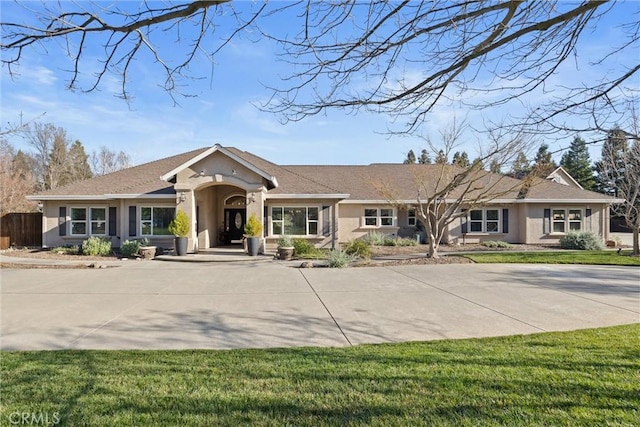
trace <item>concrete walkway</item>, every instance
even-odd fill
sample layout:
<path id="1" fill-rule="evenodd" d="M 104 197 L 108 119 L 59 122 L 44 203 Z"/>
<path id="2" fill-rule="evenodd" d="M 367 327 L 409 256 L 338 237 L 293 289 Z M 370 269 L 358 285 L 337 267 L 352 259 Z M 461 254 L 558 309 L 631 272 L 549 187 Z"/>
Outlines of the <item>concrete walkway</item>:
<path id="1" fill-rule="evenodd" d="M 62 349 L 158 349 L 275 347 L 292 346 L 345 346 L 369 343 L 493 336 L 577 329 L 640 322 L 640 269 L 627 267 L 536 265 L 489 265 L 467 264 L 353 268 L 349 269 L 296 269 L 285 263 L 257 261 L 232 263 L 120 262 L 118 269 L 4 269 L 0 274 L 1 283 L 0 348 L 4 350 Z"/>

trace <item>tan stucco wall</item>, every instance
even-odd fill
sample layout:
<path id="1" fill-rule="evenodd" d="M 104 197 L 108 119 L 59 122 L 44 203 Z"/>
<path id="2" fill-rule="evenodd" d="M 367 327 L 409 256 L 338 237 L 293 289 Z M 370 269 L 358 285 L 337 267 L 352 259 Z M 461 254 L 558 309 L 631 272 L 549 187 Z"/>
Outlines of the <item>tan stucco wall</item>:
<path id="1" fill-rule="evenodd" d="M 508 233 L 472 233 L 470 232 L 463 236 L 462 230 L 463 218 L 455 219 L 449 226 L 448 231 L 443 238 L 443 243 L 456 244 L 477 244 L 486 241 L 493 241 L 497 240 L 512 243 L 521 243 L 521 230 L 519 226 L 519 218 L 521 210 L 519 205 L 511 204 L 498 204 L 494 205 L 486 206 L 486 209 L 500 209 L 500 222 L 502 222 L 502 209 L 508 209 Z"/>
<path id="2" fill-rule="evenodd" d="M 608 209 L 607 205 L 601 204 L 583 204 L 560 203 L 558 204 L 523 204 L 523 211 L 520 219 L 526 224 L 526 235 L 523 243 L 532 244 L 557 244 L 560 238 L 564 234 L 544 234 L 544 209 L 551 209 L 566 208 L 564 209 L 578 208 L 583 210 L 583 215 L 585 215 L 586 209 L 590 208 L 592 211 L 590 218 L 583 217 L 583 231 L 592 231 L 606 239 L 608 231 L 608 222 L 606 215 Z"/>
<path id="3" fill-rule="evenodd" d="M 53 247 L 67 245 L 79 245 L 89 236 L 70 236 L 69 221 L 70 207 L 107 207 L 107 221 L 108 223 L 109 207 L 117 207 L 116 236 L 105 236 L 110 239 L 113 247 L 120 247 L 123 241 L 142 238 L 139 227 L 141 206 L 164 207 L 175 207 L 175 202 L 173 198 L 165 199 L 134 199 L 99 201 L 94 200 L 80 201 L 43 201 L 43 247 Z M 58 226 L 59 207 L 66 207 L 67 220 L 66 224 L 67 228 L 67 236 L 60 236 Z M 137 211 L 137 228 L 135 236 L 129 236 L 129 206 L 136 206 Z M 149 237 L 154 244 L 167 248 L 173 247 L 173 239 L 170 235 L 166 237 Z"/>
<path id="4" fill-rule="evenodd" d="M 341 204 L 339 208 L 338 232 L 339 242 L 343 243 L 353 239 L 357 239 L 363 237 L 373 230 L 383 234 L 391 236 L 397 236 L 399 228 L 398 225 L 398 219 L 395 220 L 395 226 L 375 227 L 367 227 L 363 226 L 364 208 L 370 208 L 391 207 L 379 204 Z M 396 208 L 396 217 L 399 211 Z"/>

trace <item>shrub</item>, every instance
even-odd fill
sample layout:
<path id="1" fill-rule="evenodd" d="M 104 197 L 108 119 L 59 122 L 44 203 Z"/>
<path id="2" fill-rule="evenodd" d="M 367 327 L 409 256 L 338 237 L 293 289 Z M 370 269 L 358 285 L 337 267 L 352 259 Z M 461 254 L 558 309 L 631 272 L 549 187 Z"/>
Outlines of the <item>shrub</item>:
<path id="1" fill-rule="evenodd" d="M 277 246 L 280 248 L 287 248 L 294 247 L 294 243 L 292 238 L 290 236 L 286 235 L 280 235 L 282 236 L 278 239 Z"/>
<path id="2" fill-rule="evenodd" d="M 384 245 L 385 240 L 385 236 L 383 234 L 376 231 L 371 231 L 373 232 L 370 232 L 362 238 L 363 241 L 371 246 L 380 246 Z"/>
<path id="3" fill-rule="evenodd" d="M 372 254 L 371 247 L 365 242 L 361 240 L 351 240 L 347 245 L 343 251 L 348 255 L 365 259 L 370 259 Z"/>
<path id="4" fill-rule="evenodd" d="M 79 246 L 75 245 L 64 245 L 66 246 L 61 246 L 51 249 L 51 252 L 58 254 L 77 255 L 81 252 Z"/>
<path id="5" fill-rule="evenodd" d="M 82 246 L 82 253 L 86 255 L 95 256 L 108 256 L 111 252 L 111 241 L 98 237 L 93 236 L 83 241 Z"/>
<path id="6" fill-rule="evenodd" d="M 293 245 L 295 249 L 295 253 L 298 255 L 304 255 L 314 253 L 316 250 L 315 246 L 305 239 L 298 238 L 293 240 Z"/>
<path id="7" fill-rule="evenodd" d="M 348 255 L 346 252 L 339 249 L 334 249 L 329 252 L 327 260 L 328 260 L 328 266 L 331 268 L 343 268 L 348 267 L 354 258 L 352 255 Z"/>
<path id="8" fill-rule="evenodd" d="M 481 243 L 481 245 L 490 248 L 510 248 L 514 246 L 509 243 L 501 241 L 486 241 Z"/>
<path id="9" fill-rule="evenodd" d="M 190 226 L 190 222 L 188 217 L 186 213 L 181 210 L 177 210 L 175 218 L 171 222 L 168 227 L 168 231 L 177 237 L 187 237 L 189 232 Z"/>
<path id="10" fill-rule="evenodd" d="M 397 240 L 391 237 L 385 237 L 383 241 L 383 245 L 386 246 L 397 246 Z"/>
<path id="11" fill-rule="evenodd" d="M 262 237 L 263 226 L 261 221 L 260 221 L 254 212 L 250 217 L 245 225 L 244 231 L 247 237 Z"/>
<path id="12" fill-rule="evenodd" d="M 417 246 L 418 242 L 414 239 L 408 238 L 400 238 L 402 239 L 397 239 L 396 243 L 398 247 L 399 246 L 405 247 L 406 246 Z"/>
<path id="13" fill-rule="evenodd" d="M 560 239 L 560 247 L 564 249 L 585 250 L 603 250 L 603 245 L 601 237 L 596 233 L 589 231 L 583 231 L 575 232 L 573 231 L 568 233 Z"/>
<path id="14" fill-rule="evenodd" d="M 131 241 L 127 240 L 125 240 L 123 244 L 121 246 L 120 250 L 122 257 L 124 257 L 128 258 L 132 256 L 137 254 L 141 245 L 141 242 L 136 240 Z"/>

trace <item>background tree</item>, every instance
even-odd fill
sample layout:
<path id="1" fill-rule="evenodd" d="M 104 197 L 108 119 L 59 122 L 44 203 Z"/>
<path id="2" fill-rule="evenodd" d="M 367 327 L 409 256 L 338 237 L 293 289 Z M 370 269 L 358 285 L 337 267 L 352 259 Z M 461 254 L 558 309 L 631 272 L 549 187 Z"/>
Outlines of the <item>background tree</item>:
<path id="1" fill-rule="evenodd" d="M 455 152 L 453 156 L 452 163 L 452 165 L 455 165 L 460 167 L 465 168 L 469 167 L 471 164 L 469 160 L 468 155 L 465 151 L 461 152 Z M 474 160 L 479 162 L 479 159 Z"/>
<path id="2" fill-rule="evenodd" d="M 403 163 L 406 164 L 412 164 L 416 163 L 416 157 L 412 149 L 407 153 L 407 156 Z"/>
<path id="3" fill-rule="evenodd" d="M 86 153 L 84 147 L 80 141 L 76 140 L 70 147 L 68 152 L 70 181 L 72 182 L 85 180 L 94 177 L 90 166 L 88 162 L 89 157 Z"/>
<path id="4" fill-rule="evenodd" d="M 524 151 L 520 151 L 517 155 L 514 161 L 511 166 L 510 175 L 516 178 L 521 179 L 528 175 L 531 169 L 530 162 L 527 157 L 526 153 Z"/>
<path id="5" fill-rule="evenodd" d="M 601 151 L 601 160 L 595 163 L 595 168 L 597 172 L 596 184 L 596 188 L 598 192 L 617 197 L 621 182 L 626 179 L 626 166 L 625 162 L 626 154 L 629 149 L 626 133 L 619 128 L 615 128 L 608 132 Z"/>
<path id="6" fill-rule="evenodd" d="M 595 179 L 589 153 L 586 142 L 577 135 L 572 142 L 568 150 L 562 156 L 560 164 L 584 189 L 591 190 L 595 189 Z"/>
<path id="7" fill-rule="evenodd" d="M 92 175 L 88 162 L 88 157 L 80 140 L 71 143 L 65 129 L 49 123 L 45 124 L 36 122 L 29 125 L 24 133 L 27 143 L 34 149 L 33 158 L 33 169 L 38 191 L 52 189 L 92 177 Z"/>
<path id="8" fill-rule="evenodd" d="M 502 167 L 500 163 L 497 160 L 493 159 L 490 164 L 489 169 L 490 172 L 493 173 L 499 174 L 503 173 L 501 171 Z"/>
<path id="9" fill-rule="evenodd" d="M 29 212 L 37 210 L 37 203 L 26 199 L 26 196 L 35 192 L 36 184 L 32 171 L 32 163 L 28 157 L 21 151 L 16 152 L 14 148 L 6 139 L 0 138 L 0 214 L 12 212 Z"/>
<path id="10" fill-rule="evenodd" d="M 433 162 L 432 161 L 426 149 L 422 149 L 421 152 L 421 154 L 418 160 L 418 163 L 421 164 L 430 164 Z"/>
<path id="11" fill-rule="evenodd" d="M 555 162 L 552 158 L 552 155 L 549 151 L 549 146 L 546 144 L 542 144 L 539 148 L 534 159 L 534 163 L 530 172 L 537 176 L 542 178 L 546 178 L 550 174 L 557 168 L 557 164 Z"/>
<path id="12" fill-rule="evenodd" d="M 517 122 L 530 130 L 564 128 L 567 115 L 582 117 L 582 128 L 602 127 L 603 122 L 622 121 L 620 105 L 638 101 L 637 80 L 640 69 L 637 53 L 640 30 L 627 2 L 582 1 L 574 2 L 548 1 L 533 2 L 456 0 L 449 2 L 361 2 L 353 1 L 276 3 L 215 0 L 162 5 L 145 2 L 128 9 L 126 3 L 104 7 L 98 3 L 58 2 L 29 3 L 21 22 L 2 22 L 1 58 L 11 74 L 27 49 L 62 46 L 70 60 L 70 89 L 80 85 L 79 75 L 96 76 L 83 90 L 97 90 L 107 74 L 121 76 L 121 96 L 128 98 L 129 75 L 136 58 L 150 58 L 149 64 L 162 70 L 164 88 L 172 94 L 185 87 L 179 80 L 191 77 L 189 65 L 202 52 L 210 60 L 236 36 L 245 33 L 275 40 L 282 49 L 279 56 L 289 63 L 290 73 L 276 90 L 269 108 L 291 121 L 332 108 L 364 109 L 404 118 L 404 132 L 419 131 L 428 113 L 441 104 L 463 98 L 470 107 L 489 108 L 545 90 L 546 96 Z M 618 44 L 590 54 L 589 60 L 608 73 L 598 76 L 589 75 L 570 88 L 549 78 L 581 55 L 583 38 L 611 31 L 608 25 L 597 25 L 600 19 L 610 14 L 617 17 Z M 261 25 L 275 19 L 287 19 L 286 29 L 262 30 Z M 88 44 L 102 44 L 104 56 L 96 59 Z M 162 43 L 167 37 L 176 40 L 168 46 Z M 464 96 L 490 93 L 490 97 Z M 182 58 L 173 59 L 177 49 Z M 418 70 L 409 76 L 405 70 Z"/>
<path id="13" fill-rule="evenodd" d="M 640 255 L 639 231 L 640 227 L 640 139 L 634 139 L 630 145 L 624 133 L 619 129 L 613 129 L 609 134 L 602 150 L 602 159 L 597 163 L 598 179 L 602 190 L 611 195 L 623 199 L 625 203 L 612 205 L 612 214 L 624 218 L 625 223 L 633 234 L 633 255 Z"/>
<path id="14" fill-rule="evenodd" d="M 94 175 L 102 175 L 118 171 L 133 166 L 130 157 L 122 151 L 117 153 L 110 150 L 105 146 L 103 146 L 97 151 L 91 154 L 91 162 Z"/>
<path id="15" fill-rule="evenodd" d="M 439 150 L 438 151 L 435 160 L 435 164 L 439 164 L 442 165 L 444 164 L 448 164 L 448 157 L 445 152 L 445 151 L 441 149 Z"/>

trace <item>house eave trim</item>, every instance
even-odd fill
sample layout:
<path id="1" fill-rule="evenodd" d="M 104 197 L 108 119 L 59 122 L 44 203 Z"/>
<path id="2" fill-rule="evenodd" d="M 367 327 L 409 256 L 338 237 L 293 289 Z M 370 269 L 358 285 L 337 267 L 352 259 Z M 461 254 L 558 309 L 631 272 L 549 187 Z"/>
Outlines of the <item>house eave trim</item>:
<path id="1" fill-rule="evenodd" d="M 523 199 L 517 200 L 517 203 L 533 203 L 556 204 L 574 204 L 578 203 L 582 204 L 586 203 L 611 204 L 625 203 L 624 199 L 615 198 L 607 199 L 552 199 L 547 198 L 543 199 Z"/>
<path id="2" fill-rule="evenodd" d="M 68 200 L 72 201 L 81 200 L 110 200 L 114 198 L 104 195 L 30 195 L 25 197 L 27 200 L 38 201 L 43 201 L 50 200 L 54 201 L 61 200 Z"/>
<path id="3" fill-rule="evenodd" d="M 347 194 L 267 194 L 265 198 L 266 200 L 275 199 L 333 199 L 342 200 L 347 198 L 351 195 Z"/>

